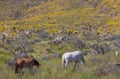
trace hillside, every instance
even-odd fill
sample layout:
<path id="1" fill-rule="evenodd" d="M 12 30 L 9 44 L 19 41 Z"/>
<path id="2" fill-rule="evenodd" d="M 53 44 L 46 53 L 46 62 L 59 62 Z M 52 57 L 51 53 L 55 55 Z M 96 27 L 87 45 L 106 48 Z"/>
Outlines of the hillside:
<path id="1" fill-rule="evenodd" d="M 15 6 L 13 9 L 14 10 L 16 9 L 22 13 L 22 15 L 17 17 L 18 19 L 19 20 L 14 19 L 14 18 L 9 21 L 8 19 L 4 19 L 6 20 L 0 23 L 1 28 L 7 25 L 9 27 L 19 27 L 28 28 L 34 26 L 37 28 L 43 27 L 47 29 L 50 28 L 49 31 L 58 31 L 62 27 L 70 26 L 70 28 L 75 28 L 75 26 L 80 27 L 80 26 L 89 27 L 88 24 L 92 26 L 93 29 L 97 28 L 97 32 L 102 33 L 119 34 L 120 32 L 120 25 L 119 21 L 120 13 L 120 1 L 112 0 L 111 1 L 107 0 L 88 0 L 87 2 L 83 0 L 67 1 L 65 0 L 58 1 L 58 0 L 47 1 L 41 4 L 36 0 L 35 2 L 38 4 L 33 3 L 32 5 L 32 0 L 30 1 L 23 1 L 11 0 L 11 2 L 16 1 L 17 4 Z M 11 4 L 8 0 L 8 2 L 3 1 L 3 3 L 1 2 L 2 4 Z M 6 7 L 8 6 L 4 7 L 6 11 L 9 12 L 8 10 L 10 10 L 12 10 Z M 31 6 L 26 7 L 22 5 L 27 5 L 28 2 L 29 6 L 31 1 Z M 17 13 L 14 14 L 13 17 L 16 17 Z M 7 7 L 12 6 L 10 5 Z M 7 16 L 6 16 L 6 17 L 10 18 Z M 21 3 L 21 6 L 20 4 L 19 3 Z M 21 8 L 20 10 L 18 9 Z M 5 11 L 0 11 L 3 12 Z M 112 5 L 114 6 L 111 6 Z M 16 7 L 17 5 L 17 8 Z"/>
<path id="2" fill-rule="evenodd" d="M 0 0 L 0 79 L 19 79 L 17 78 L 26 79 L 40 79 L 38 78 L 45 79 L 119 79 L 120 69 L 120 56 L 115 54 L 116 52 L 120 53 L 120 0 Z M 66 52 L 79 51 L 79 49 L 82 53 L 86 63 L 78 65 L 79 68 L 72 72 L 73 66 L 71 62 L 65 72 L 62 68 L 61 64 L 62 55 Z M 23 73 L 16 75 L 14 70 L 15 60 L 20 57 L 27 57 L 36 59 L 41 65 L 39 69 L 32 70 L 28 71 L 27 69 L 23 69 Z"/>

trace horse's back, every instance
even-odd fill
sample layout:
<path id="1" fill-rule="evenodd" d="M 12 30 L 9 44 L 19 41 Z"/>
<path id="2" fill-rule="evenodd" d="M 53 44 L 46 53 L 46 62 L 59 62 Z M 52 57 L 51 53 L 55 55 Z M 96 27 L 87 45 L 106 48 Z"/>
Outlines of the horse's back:
<path id="1" fill-rule="evenodd" d="M 78 55 L 82 54 L 81 51 L 75 51 L 70 53 L 73 55 Z"/>
<path id="2" fill-rule="evenodd" d="M 61 57 L 68 60 L 77 59 L 81 59 L 82 58 L 82 54 L 81 51 L 76 51 L 72 52 L 68 52 L 64 53 L 65 54 Z"/>
<path id="3" fill-rule="evenodd" d="M 16 64 L 20 64 L 25 61 L 23 60 L 25 59 L 20 58 L 19 57 L 16 61 Z"/>
<path id="4" fill-rule="evenodd" d="M 83 59 L 83 55 L 82 55 L 81 51 L 76 51 L 71 53 L 71 57 L 76 61 L 82 59 Z"/>
<path id="5" fill-rule="evenodd" d="M 30 58 L 19 58 L 16 60 L 16 64 L 21 64 L 25 62 L 29 62 L 28 63 L 32 61 L 34 59 Z"/>
<path id="6" fill-rule="evenodd" d="M 75 51 L 73 52 L 68 52 L 64 53 L 62 57 L 67 56 L 73 55 L 77 55 L 81 54 L 81 51 Z"/>
<path id="7" fill-rule="evenodd" d="M 62 58 L 68 58 L 66 59 L 70 58 L 74 58 L 81 55 L 81 52 L 79 51 L 75 51 L 73 52 L 67 52 L 63 54 Z"/>
<path id="8" fill-rule="evenodd" d="M 23 58 L 26 62 L 30 62 L 33 61 L 33 58 Z"/>

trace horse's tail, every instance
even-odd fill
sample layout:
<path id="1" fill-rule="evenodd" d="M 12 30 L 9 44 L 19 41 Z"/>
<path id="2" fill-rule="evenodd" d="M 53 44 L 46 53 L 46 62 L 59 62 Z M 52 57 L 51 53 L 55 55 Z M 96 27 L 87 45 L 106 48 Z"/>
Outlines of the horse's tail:
<path id="1" fill-rule="evenodd" d="M 63 56 L 62 58 L 62 69 L 66 68 L 65 67 L 65 60 Z"/>

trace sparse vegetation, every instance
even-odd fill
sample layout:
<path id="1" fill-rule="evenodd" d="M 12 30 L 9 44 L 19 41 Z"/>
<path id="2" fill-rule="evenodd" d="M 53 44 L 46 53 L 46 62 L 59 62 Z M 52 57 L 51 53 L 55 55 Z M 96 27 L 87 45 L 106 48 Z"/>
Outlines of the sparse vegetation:
<path id="1" fill-rule="evenodd" d="M 119 79 L 119 73 L 120 75 L 119 68 L 115 64 L 119 62 L 120 57 L 116 58 L 115 55 L 115 51 L 120 52 L 119 47 L 120 49 L 120 18 L 120 0 L 0 0 L 0 29 L 1 35 L 4 33 L 8 34 L 4 37 L 0 36 L 0 79 L 9 79 L 7 78 L 16 79 L 20 78 L 29 79 L 84 79 Z M 20 55 L 23 51 L 30 57 L 36 58 L 42 65 L 38 71 L 35 75 L 31 75 L 27 69 L 24 69 L 24 75 L 20 76 L 14 74 L 14 69 L 7 69 L 7 65 L 10 59 L 16 57 L 16 50 Z M 86 65 L 80 65 L 78 69 L 72 73 L 73 62 L 69 67 L 65 73 L 61 67 L 61 56 L 66 52 L 74 51 L 76 50 L 81 50 L 85 57 Z"/>

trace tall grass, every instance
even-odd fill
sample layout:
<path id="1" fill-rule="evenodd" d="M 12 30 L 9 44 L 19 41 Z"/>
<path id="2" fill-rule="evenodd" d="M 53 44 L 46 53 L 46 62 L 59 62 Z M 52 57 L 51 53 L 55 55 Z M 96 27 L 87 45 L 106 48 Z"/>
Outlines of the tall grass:
<path id="1" fill-rule="evenodd" d="M 104 65 L 108 63 L 106 62 L 115 62 L 116 60 L 116 59 L 113 54 L 114 53 L 111 53 L 107 55 L 94 55 L 93 58 L 97 58 L 102 60 L 101 61 L 95 62 L 94 63 L 90 60 L 90 56 L 85 56 L 86 61 L 86 65 L 82 64 L 80 64 L 80 66 L 74 71 L 73 72 L 73 67 L 74 63 L 70 63 L 67 69 L 65 70 L 67 71 L 63 70 L 62 71 L 61 64 L 61 58 L 46 60 L 41 60 L 41 58 L 39 54 L 37 58 L 37 59 L 41 65 L 40 69 L 35 72 L 35 74 L 30 73 L 28 69 L 23 68 L 24 73 L 23 75 L 19 75 L 14 73 L 14 68 L 12 69 L 8 69 L 7 67 L 7 63 L 9 60 L 9 59 L 12 55 L 8 54 L 10 53 L 6 53 L 5 52 L 7 52 L 8 51 L 4 51 L 2 48 L 1 51 L 5 53 L 0 53 L 0 59 L 1 57 L 0 63 L 1 61 L 0 67 L 0 79 L 119 79 L 119 75 L 118 74 L 120 73 L 113 72 L 109 74 L 104 76 L 100 76 L 100 77 L 96 75 L 95 74 L 94 68 L 99 68 L 103 66 L 106 66 Z M 105 57 L 110 56 L 110 59 L 109 59 Z"/>

